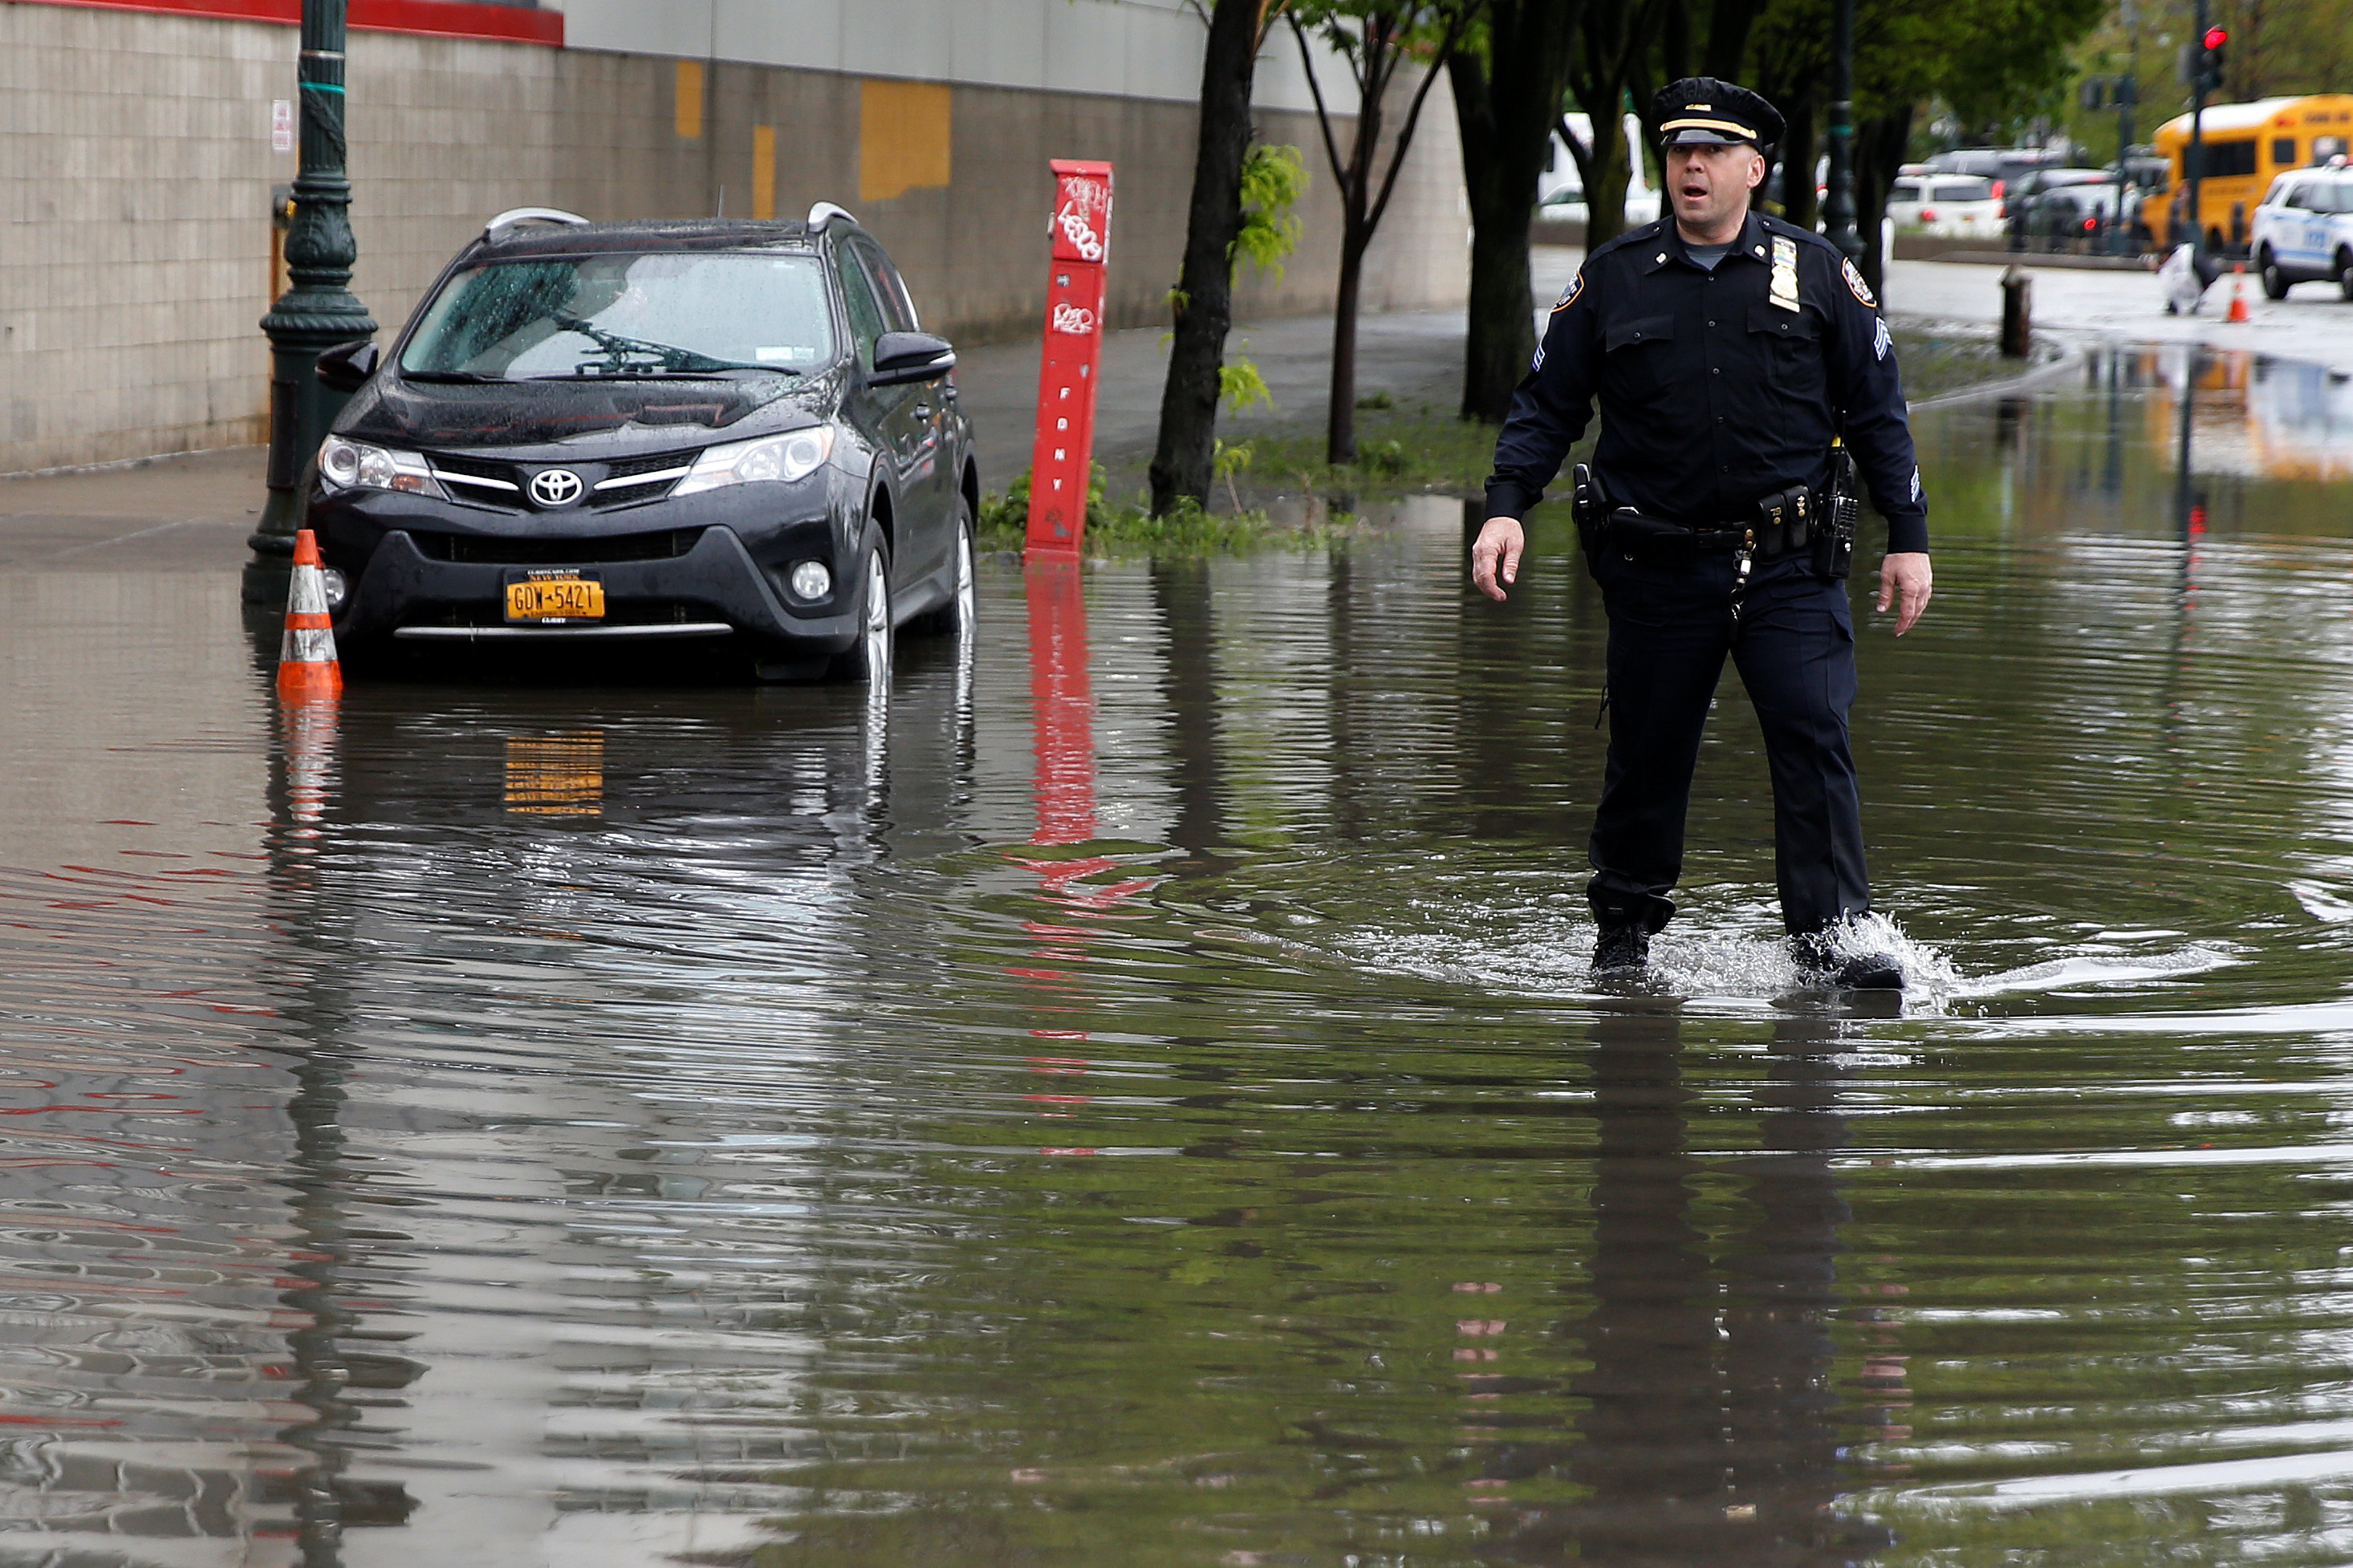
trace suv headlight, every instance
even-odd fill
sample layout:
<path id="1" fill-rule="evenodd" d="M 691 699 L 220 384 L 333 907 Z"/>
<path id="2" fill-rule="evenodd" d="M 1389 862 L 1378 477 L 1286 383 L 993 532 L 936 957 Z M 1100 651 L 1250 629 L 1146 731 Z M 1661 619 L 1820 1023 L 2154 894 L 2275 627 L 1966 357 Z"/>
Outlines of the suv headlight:
<path id="1" fill-rule="evenodd" d="M 827 462 L 835 436 L 831 426 L 820 426 L 762 439 L 705 448 L 671 494 L 676 497 L 746 482 L 791 482 L 807 477 Z"/>
<path id="2" fill-rule="evenodd" d="M 443 492 L 420 455 L 396 451 L 329 436 L 319 449 L 318 471 L 330 489 L 338 489 L 359 488 L 440 497 Z"/>

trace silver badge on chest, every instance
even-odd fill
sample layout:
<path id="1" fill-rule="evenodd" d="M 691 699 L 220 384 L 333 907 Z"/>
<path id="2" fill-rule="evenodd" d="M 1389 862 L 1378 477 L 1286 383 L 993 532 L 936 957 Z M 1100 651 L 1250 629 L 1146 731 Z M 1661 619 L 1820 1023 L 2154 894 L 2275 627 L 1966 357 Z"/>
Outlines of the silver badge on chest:
<path id="1" fill-rule="evenodd" d="M 1773 238 L 1769 296 L 1772 304 L 1794 312 L 1800 309 L 1798 288 L 1798 249 L 1794 238 L 1778 236 Z"/>

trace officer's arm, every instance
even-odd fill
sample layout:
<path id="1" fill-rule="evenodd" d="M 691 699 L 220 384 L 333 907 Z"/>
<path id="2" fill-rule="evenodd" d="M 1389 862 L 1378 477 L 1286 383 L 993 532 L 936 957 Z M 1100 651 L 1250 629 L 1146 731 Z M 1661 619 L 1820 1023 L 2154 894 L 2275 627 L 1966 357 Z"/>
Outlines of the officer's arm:
<path id="1" fill-rule="evenodd" d="M 1486 483 L 1488 519 L 1472 548 L 1472 579 L 1482 592 L 1499 600 L 1514 579 L 1525 540 L 1520 520 L 1536 504 L 1590 418 L 1596 308 L 1582 268 L 1550 315 L 1529 372 L 1518 385 L 1497 444 L 1495 468 Z"/>
<path id="2" fill-rule="evenodd" d="M 1874 605 L 1879 612 L 1896 605 L 1896 635 L 1909 631 L 1926 607 L 1934 589 L 1927 548 L 1926 509 L 1890 331 L 1875 301 L 1852 263 L 1839 266 L 1831 292 L 1834 330 L 1829 366 L 1833 397 L 1842 412 L 1841 431 L 1874 506 L 1888 521 L 1888 547 Z"/>
<path id="3" fill-rule="evenodd" d="M 1841 429 L 1876 510 L 1889 521 L 1889 553 L 1927 551 L 1926 509 L 1891 335 L 1875 302 L 1865 304 L 1860 277 L 1848 266 L 1841 267 L 1833 293 L 1834 342 L 1830 364 L 1832 397 L 1842 411 Z"/>
<path id="4" fill-rule="evenodd" d="M 1593 391 L 1590 375 L 1597 307 L 1583 269 L 1551 313 L 1530 370 L 1517 387 L 1497 443 L 1494 471 L 1486 482 L 1488 516 L 1520 519 L 1539 501 L 1571 446 L 1580 437 L 1590 417 Z"/>

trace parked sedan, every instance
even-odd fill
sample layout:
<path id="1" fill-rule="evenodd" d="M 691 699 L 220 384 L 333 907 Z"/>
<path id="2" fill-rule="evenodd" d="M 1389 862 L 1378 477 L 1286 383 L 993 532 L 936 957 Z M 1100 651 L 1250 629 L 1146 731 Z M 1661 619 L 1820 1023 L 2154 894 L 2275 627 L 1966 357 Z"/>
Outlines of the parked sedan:
<path id="1" fill-rule="evenodd" d="M 2253 214 L 2250 242 L 2267 297 L 2282 300 L 2295 282 L 2309 280 L 2335 280 L 2345 299 L 2353 300 L 2353 169 L 2301 169 L 2279 175 Z"/>
<path id="2" fill-rule="evenodd" d="M 707 221 L 598 224 L 540 208 L 501 215 L 455 258 L 387 353 L 359 342 L 321 356 L 321 381 L 353 393 L 308 475 L 307 513 L 328 567 L 328 596 L 345 656 L 363 667 L 396 650 L 482 645 L 569 649 L 676 644 L 769 679 L 888 679 L 896 628 L 954 629 L 972 617 L 976 472 L 948 342 L 922 331 L 903 282 L 878 243 L 845 212 L 822 204 L 802 223 Z"/>

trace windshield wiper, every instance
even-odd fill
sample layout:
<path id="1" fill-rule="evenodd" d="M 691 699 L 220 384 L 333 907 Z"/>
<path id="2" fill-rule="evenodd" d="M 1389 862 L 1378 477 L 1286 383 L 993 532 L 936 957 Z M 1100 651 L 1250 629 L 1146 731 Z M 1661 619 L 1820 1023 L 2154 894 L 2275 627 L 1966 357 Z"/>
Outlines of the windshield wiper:
<path id="1" fill-rule="evenodd" d="M 466 371 L 412 371 L 404 369 L 400 373 L 401 378 L 412 382 L 458 384 L 499 384 L 506 381 L 506 377 Z"/>
<path id="2" fill-rule="evenodd" d="M 708 370 L 669 370 L 648 366 L 611 366 L 600 363 L 584 363 L 573 371 L 536 375 L 522 379 L 535 381 L 613 380 L 632 381 L 702 380 L 724 379 L 727 373 L 754 371 L 762 374 L 798 377 L 805 373 L 786 366 L 719 362 Z"/>
<path id="3" fill-rule="evenodd" d="M 632 366 L 626 362 L 633 356 L 651 357 L 664 372 L 683 373 L 747 367 L 674 345 L 659 343 L 609 332 L 579 317 L 554 316 L 557 326 L 592 340 L 605 353 L 608 374 L 642 374 L 647 367 Z"/>

